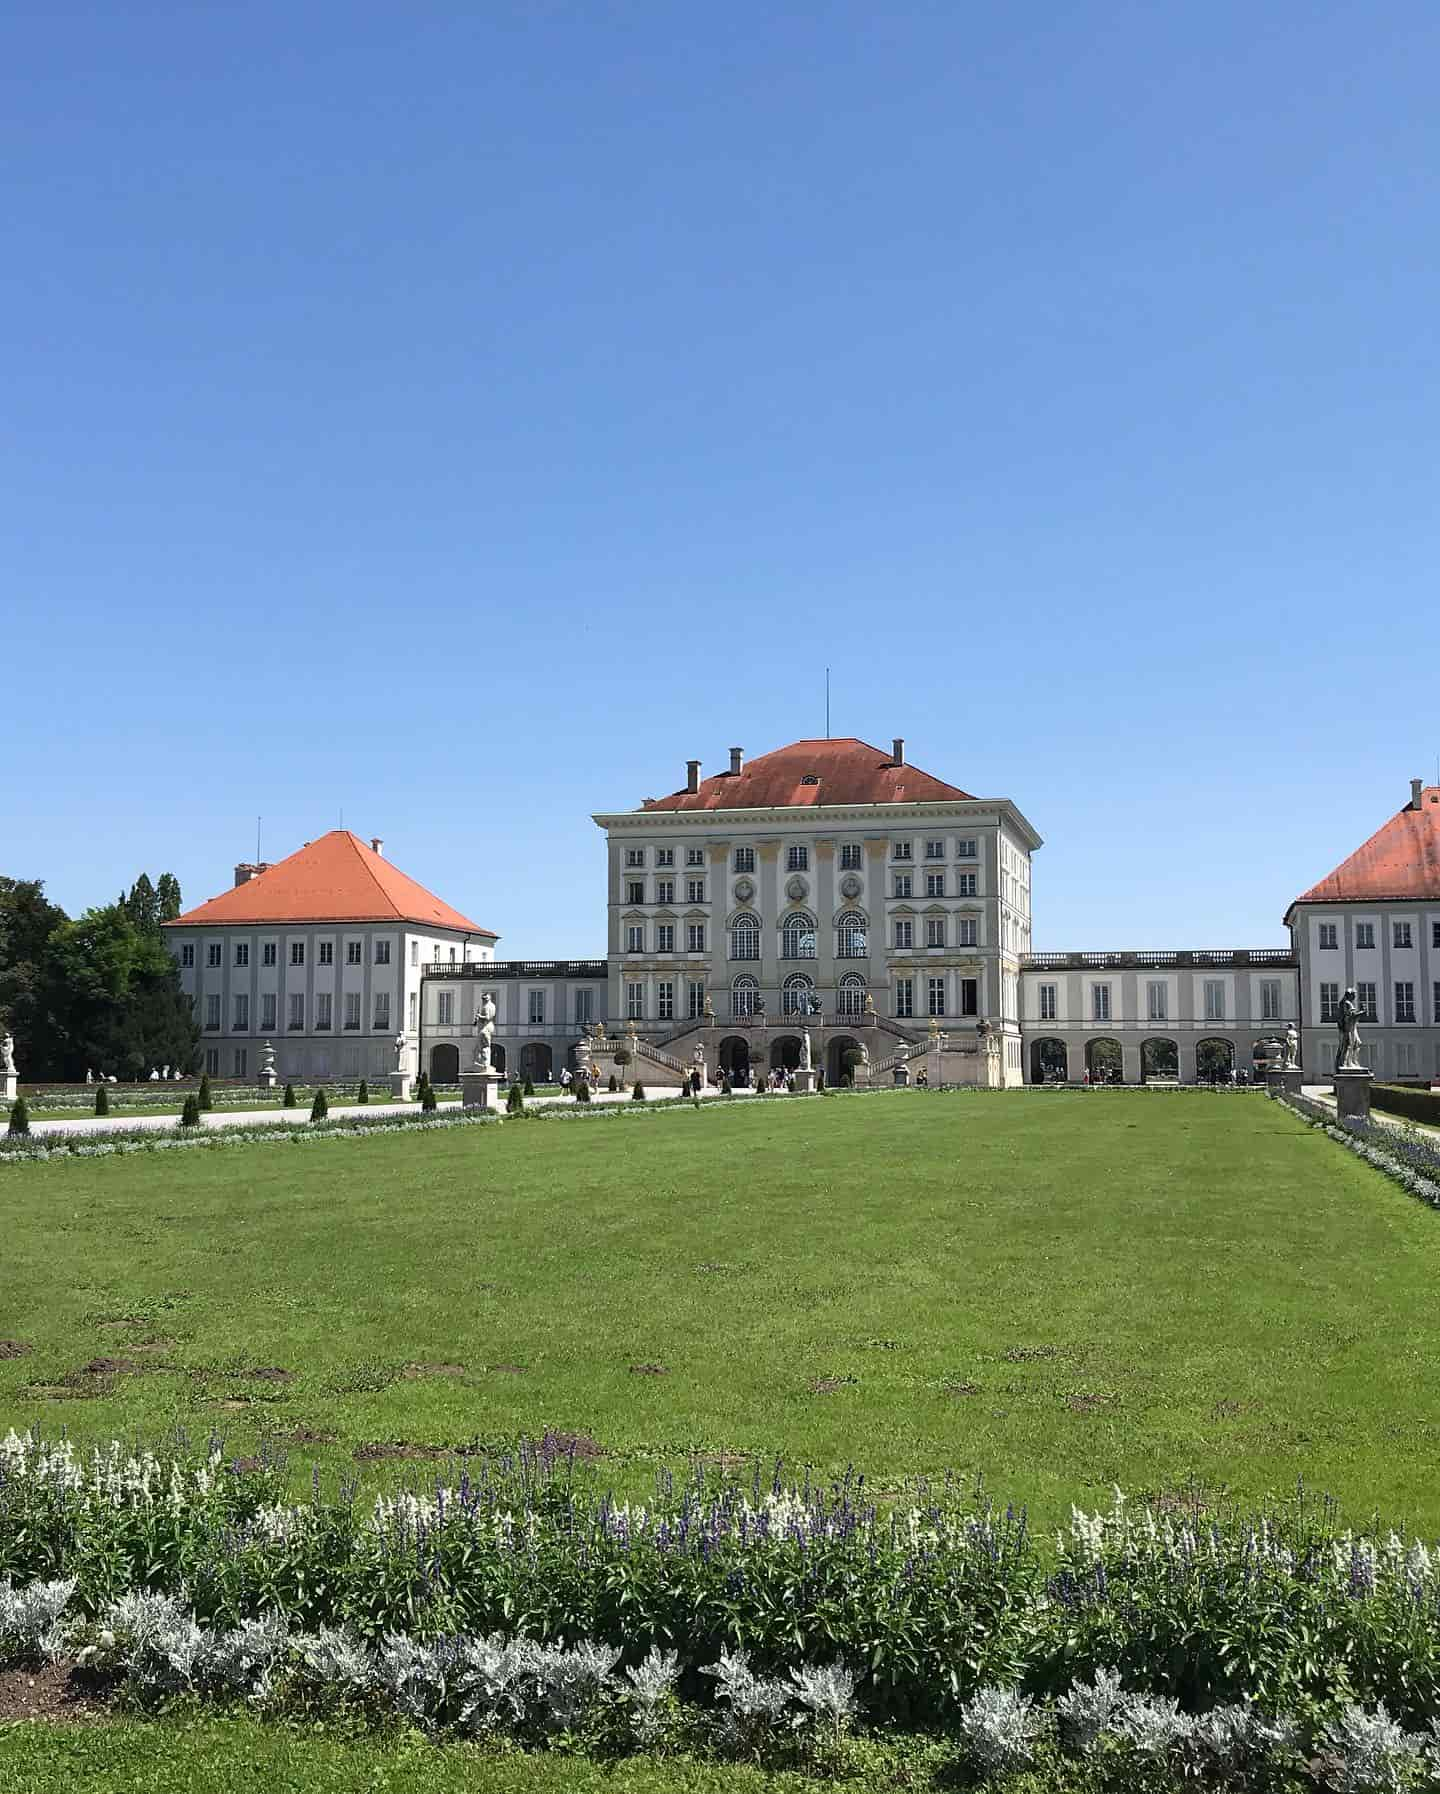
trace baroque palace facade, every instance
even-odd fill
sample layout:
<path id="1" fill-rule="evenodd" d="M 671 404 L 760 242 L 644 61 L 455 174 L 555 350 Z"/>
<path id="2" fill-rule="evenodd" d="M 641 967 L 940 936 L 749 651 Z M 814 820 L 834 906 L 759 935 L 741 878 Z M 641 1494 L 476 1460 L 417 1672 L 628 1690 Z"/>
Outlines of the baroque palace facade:
<path id="1" fill-rule="evenodd" d="M 1440 791 L 1413 787 L 1411 806 L 1287 912 L 1291 944 L 1249 949 L 1040 953 L 1032 951 L 1032 863 L 1042 839 L 1011 798 L 978 798 L 909 764 L 901 738 L 886 752 L 855 739 L 801 740 L 749 761 L 734 747 L 726 770 L 703 779 L 694 760 L 679 791 L 592 819 L 607 835 L 607 955 L 594 960 L 496 960 L 496 935 L 443 903 L 354 836 L 337 830 L 271 866 L 240 865 L 233 888 L 167 926 L 201 1024 L 207 1070 L 226 1077 L 253 1076 L 255 1042 L 271 1039 L 284 1077 L 373 1077 L 394 1067 L 398 1035 L 409 1066 L 448 1084 L 472 1057 L 474 1008 L 483 989 L 497 997 L 495 1056 L 499 1068 L 545 1080 L 573 1061 L 579 1035 L 603 1025 L 610 1049 L 629 1048 L 635 1078 L 676 1083 L 696 1055 L 737 1075 L 795 1063 L 806 1016 L 820 1065 L 833 1081 L 859 1050 L 874 1081 L 925 1055 L 952 1081 L 1006 1086 L 1050 1080 L 1190 1081 L 1258 1069 L 1290 1021 L 1301 1026 L 1304 1064 L 1324 1076 L 1338 990 L 1355 981 L 1377 1024 L 1374 1063 L 1379 1076 L 1440 1076 Z"/>

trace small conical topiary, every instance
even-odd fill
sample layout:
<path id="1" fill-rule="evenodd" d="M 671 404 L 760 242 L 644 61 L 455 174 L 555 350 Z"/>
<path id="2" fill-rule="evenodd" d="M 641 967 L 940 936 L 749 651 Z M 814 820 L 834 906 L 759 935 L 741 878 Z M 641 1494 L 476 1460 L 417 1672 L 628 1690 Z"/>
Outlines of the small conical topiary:
<path id="1" fill-rule="evenodd" d="M 518 1083 L 512 1083 L 509 1088 L 507 1099 L 507 1111 L 512 1114 L 524 1113 L 524 1097 L 521 1087 Z"/>
<path id="2" fill-rule="evenodd" d="M 328 1115 L 328 1101 L 325 1089 L 322 1085 L 316 1090 L 310 1114 L 310 1121 L 315 1122 L 324 1120 Z"/>
<path id="3" fill-rule="evenodd" d="M 107 1087 L 102 1084 L 97 1087 L 94 1109 L 95 1116 L 107 1116 L 111 1113 Z"/>
<path id="4" fill-rule="evenodd" d="M 644 1083 L 636 1082 L 633 1087 L 631 1100 L 637 1102 L 647 1100 Z"/>
<path id="5" fill-rule="evenodd" d="M 368 1104 L 370 1097 L 367 1079 L 362 1078 L 359 1084 L 356 1100 L 358 1104 Z"/>
<path id="6" fill-rule="evenodd" d="M 573 1088 L 576 1102 L 589 1103 L 592 1099 L 591 1087 L 588 1078 L 581 1078 L 576 1080 Z"/>
<path id="7" fill-rule="evenodd" d="M 209 1111 L 213 1109 L 213 1099 L 209 1077 L 206 1073 L 201 1079 L 198 1095 L 198 1105 L 200 1110 Z"/>
<path id="8" fill-rule="evenodd" d="M 608 1079 L 608 1091 L 615 1094 L 619 1089 L 619 1083 L 616 1076 L 613 1072 Z"/>
<path id="9" fill-rule="evenodd" d="M 524 1097 L 532 1097 L 535 1095 L 535 1089 L 531 1077 L 527 1076 L 524 1081 L 523 1090 Z"/>
<path id="10" fill-rule="evenodd" d="M 283 1106 L 287 1108 L 293 1108 L 297 1106 L 297 1098 L 293 1083 L 287 1082 L 284 1088 L 283 1101 Z"/>
<path id="11" fill-rule="evenodd" d="M 437 1106 L 437 1099 L 432 1086 L 427 1082 L 420 1094 L 420 1101 L 422 1110 L 427 1113 L 433 1113 Z"/>
<path id="12" fill-rule="evenodd" d="M 183 1106 L 179 1124 L 181 1129 L 190 1129 L 199 1128 L 201 1124 L 201 1111 L 197 1094 L 193 1092 L 186 1096 Z"/>
<path id="13" fill-rule="evenodd" d="M 8 1133 L 13 1136 L 29 1135 L 30 1127 L 27 1104 L 23 1096 L 18 1096 L 10 1112 Z"/>

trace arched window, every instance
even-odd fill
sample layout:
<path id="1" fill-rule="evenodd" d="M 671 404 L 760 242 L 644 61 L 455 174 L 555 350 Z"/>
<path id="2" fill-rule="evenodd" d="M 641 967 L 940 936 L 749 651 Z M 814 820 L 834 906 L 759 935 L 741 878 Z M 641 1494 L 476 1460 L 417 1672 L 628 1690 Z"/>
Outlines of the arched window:
<path id="1" fill-rule="evenodd" d="M 864 1014 L 866 993 L 867 989 L 865 979 L 858 974 L 851 973 L 842 977 L 839 983 L 838 994 L 838 1014 L 848 1017 L 856 1017 Z"/>
<path id="2" fill-rule="evenodd" d="M 748 975 L 741 975 L 733 980 L 731 998 L 732 1017 L 736 1020 L 752 1016 L 756 1013 L 756 1007 L 759 996 L 759 986 L 756 979 Z"/>
<path id="3" fill-rule="evenodd" d="M 785 979 L 782 992 L 782 1003 L 784 1015 L 792 1015 L 807 1013 L 809 1009 L 809 1000 L 814 988 L 813 981 L 808 975 L 797 973 L 789 976 Z"/>
<path id="4" fill-rule="evenodd" d="M 859 911 L 848 911 L 841 914 L 836 923 L 837 935 L 836 954 L 838 958 L 862 958 L 868 956 L 868 925 L 865 917 Z"/>
<path id="5" fill-rule="evenodd" d="M 753 914 L 742 914 L 735 919 L 731 931 L 731 948 L 730 957 L 734 960 L 758 960 L 760 956 L 760 923 Z"/>
<path id="6" fill-rule="evenodd" d="M 816 923 L 807 913 L 797 911 L 786 916 L 782 924 L 781 957 L 787 959 L 814 959 L 817 953 L 816 936 Z"/>

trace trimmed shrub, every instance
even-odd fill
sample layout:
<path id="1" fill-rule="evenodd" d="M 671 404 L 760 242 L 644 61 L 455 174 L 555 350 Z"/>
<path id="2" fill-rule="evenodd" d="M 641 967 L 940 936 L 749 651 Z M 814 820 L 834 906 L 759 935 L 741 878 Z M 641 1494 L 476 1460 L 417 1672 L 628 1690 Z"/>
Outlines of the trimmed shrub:
<path id="1" fill-rule="evenodd" d="M 287 1082 L 284 1088 L 283 1106 L 287 1108 L 293 1108 L 297 1106 L 296 1092 L 292 1083 Z"/>
<path id="2" fill-rule="evenodd" d="M 107 1086 L 102 1084 L 97 1087 L 95 1099 L 94 1112 L 96 1116 L 102 1117 L 110 1115 L 110 1105 Z"/>
<path id="3" fill-rule="evenodd" d="M 611 1093 L 617 1093 L 620 1087 L 616 1075 L 613 1073 L 609 1076 L 607 1089 Z"/>
<path id="4" fill-rule="evenodd" d="M 316 1090 L 310 1114 L 310 1120 L 314 1122 L 324 1120 L 328 1115 L 328 1100 L 325 1089 L 322 1085 Z"/>
<path id="5" fill-rule="evenodd" d="M 198 1095 L 193 1092 L 186 1096 L 182 1109 L 179 1125 L 180 1129 L 193 1129 L 201 1126 L 201 1111 Z"/>
<path id="6" fill-rule="evenodd" d="M 198 1095 L 198 1105 L 201 1111 L 211 1111 L 213 1107 L 213 1097 L 209 1077 L 206 1073 L 201 1079 Z"/>
<path id="7" fill-rule="evenodd" d="M 1376 1083 L 1371 1088 L 1371 1103 L 1374 1108 L 1432 1126 L 1440 1126 L 1440 1093 L 1421 1087 L 1404 1086 Z"/>
<path id="8" fill-rule="evenodd" d="M 532 1078 L 528 1074 L 524 1080 L 523 1089 L 523 1095 L 526 1097 L 532 1097 L 536 1094 Z"/>
<path id="9" fill-rule="evenodd" d="M 519 1083 L 512 1083 L 509 1088 L 507 1099 L 507 1113 L 516 1114 L 524 1112 L 524 1096 Z"/>
<path id="10" fill-rule="evenodd" d="M 632 1101 L 643 1101 L 647 1100 L 645 1087 L 642 1082 L 637 1081 L 634 1085 L 632 1091 Z"/>
<path id="11" fill-rule="evenodd" d="M 422 1110 L 426 1113 L 433 1113 L 437 1107 L 437 1099 L 433 1088 L 427 1081 L 420 1095 L 420 1103 Z"/>
<path id="12" fill-rule="evenodd" d="M 368 1081 L 362 1078 L 359 1084 L 356 1100 L 358 1104 L 368 1104 L 370 1097 Z"/>
<path id="13" fill-rule="evenodd" d="M 733 1094 L 733 1086 L 731 1078 L 728 1072 L 722 1074 L 720 1085 L 720 1092 L 722 1096 L 729 1096 Z"/>
<path id="14" fill-rule="evenodd" d="M 23 1096 L 18 1096 L 11 1110 L 8 1129 L 9 1135 L 29 1135 L 30 1129 L 27 1104 Z"/>
<path id="15" fill-rule="evenodd" d="M 589 1103 L 592 1099 L 592 1094 L 589 1079 L 582 1077 L 576 1079 L 573 1088 L 575 1100 L 582 1103 Z"/>

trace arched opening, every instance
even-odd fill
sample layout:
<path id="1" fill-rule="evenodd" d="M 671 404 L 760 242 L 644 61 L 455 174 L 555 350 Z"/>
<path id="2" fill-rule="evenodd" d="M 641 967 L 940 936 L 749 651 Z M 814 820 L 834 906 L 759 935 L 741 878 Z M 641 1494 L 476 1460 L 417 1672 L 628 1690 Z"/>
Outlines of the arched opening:
<path id="1" fill-rule="evenodd" d="M 453 1084 L 459 1081 L 459 1048 L 454 1042 L 443 1042 L 435 1045 L 431 1050 L 429 1076 L 432 1084 Z"/>
<path id="2" fill-rule="evenodd" d="M 770 1053 L 772 1068 L 793 1070 L 799 1066 L 801 1054 L 801 1041 L 797 1036 L 780 1036 L 772 1042 Z"/>
<path id="3" fill-rule="evenodd" d="M 523 1045 L 520 1057 L 520 1074 L 534 1082 L 549 1082 L 552 1074 L 552 1052 L 549 1044 L 530 1040 Z"/>
<path id="4" fill-rule="evenodd" d="M 753 976 L 742 974 L 734 979 L 731 989 L 731 1002 L 732 1018 L 737 1020 L 753 1016 L 757 1011 L 759 992 L 758 982 Z"/>
<path id="5" fill-rule="evenodd" d="M 839 981 L 837 1003 L 837 1015 L 856 1019 L 864 1014 L 867 989 L 865 978 L 859 974 L 851 973 L 843 976 Z"/>
<path id="6" fill-rule="evenodd" d="M 748 1082 L 750 1059 L 749 1042 L 742 1036 L 733 1035 L 722 1038 L 719 1044 L 718 1057 L 721 1071 L 729 1075 L 733 1082 Z"/>
<path id="7" fill-rule="evenodd" d="M 1224 1038 L 1209 1038 L 1198 1042 L 1196 1050 L 1197 1081 L 1211 1084 L 1232 1082 L 1235 1068 L 1235 1052 L 1233 1042 Z"/>
<path id="8" fill-rule="evenodd" d="M 731 926 L 731 960 L 758 961 L 760 957 L 760 945 L 761 935 L 759 919 L 752 914 L 746 913 L 736 917 Z"/>
<path id="9" fill-rule="evenodd" d="M 829 1085 L 840 1086 L 851 1081 L 852 1074 L 846 1063 L 847 1054 L 859 1051 L 859 1043 L 853 1036 L 841 1035 L 831 1039 L 827 1047 L 826 1080 Z M 858 1069 L 854 1075 L 855 1081 L 859 1081 Z"/>
<path id="10" fill-rule="evenodd" d="M 815 919 L 802 911 L 795 911 L 783 918 L 781 929 L 781 957 L 785 959 L 815 959 L 817 952 Z"/>
<path id="11" fill-rule="evenodd" d="M 506 1072 L 506 1048 L 498 1043 L 492 1042 L 491 1051 L 491 1059 L 494 1070 L 502 1074 Z"/>
<path id="12" fill-rule="evenodd" d="M 1144 1083 L 1155 1081 L 1178 1082 L 1179 1074 L 1179 1060 L 1178 1045 L 1174 1040 L 1166 1038 L 1152 1038 L 1141 1042 L 1141 1078 Z"/>
<path id="13" fill-rule="evenodd" d="M 795 973 L 785 978 L 782 990 L 782 1012 L 787 1016 L 809 1014 L 810 1001 L 814 988 L 813 980 L 807 974 Z"/>
<path id="14" fill-rule="evenodd" d="M 1063 1083 L 1068 1081 L 1068 1053 L 1064 1041 L 1054 1038 L 1043 1038 L 1033 1041 L 1031 1049 L 1031 1084 Z"/>
<path id="15" fill-rule="evenodd" d="M 1087 1041 L 1085 1049 L 1085 1065 L 1091 1083 L 1116 1084 L 1123 1082 L 1123 1054 L 1119 1041 L 1106 1037 L 1099 1037 Z"/>
<path id="16" fill-rule="evenodd" d="M 868 956 L 868 926 L 865 916 L 860 912 L 851 910 L 842 913 L 836 920 L 836 957 L 843 959 L 864 958 Z"/>

